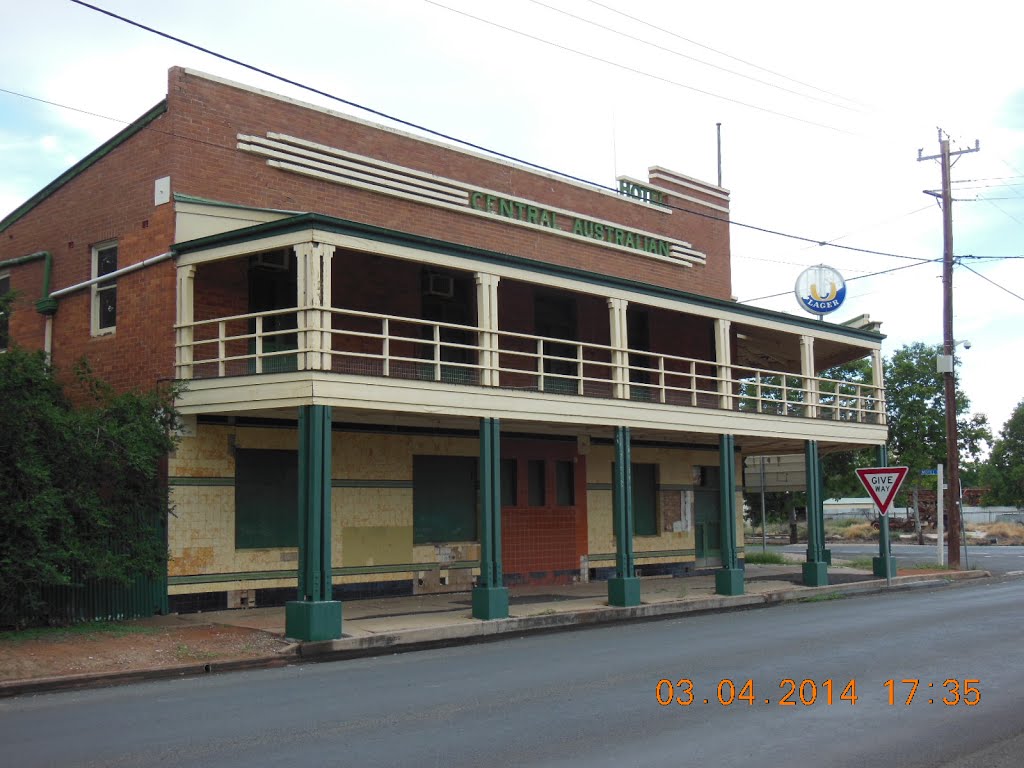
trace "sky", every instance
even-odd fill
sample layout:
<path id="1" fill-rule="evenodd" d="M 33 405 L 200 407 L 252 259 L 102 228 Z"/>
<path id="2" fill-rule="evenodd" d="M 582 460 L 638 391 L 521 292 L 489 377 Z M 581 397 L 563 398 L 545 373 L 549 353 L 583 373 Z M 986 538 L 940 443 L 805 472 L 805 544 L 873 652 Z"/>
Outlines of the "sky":
<path id="1" fill-rule="evenodd" d="M 702 180 L 717 182 L 716 124 L 721 122 L 722 184 L 731 191 L 733 293 L 740 302 L 801 315 L 792 290 L 805 267 L 828 263 L 848 280 L 846 304 L 823 322 L 841 322 L 865 313 L 882 323 L 886 356 L 910 342 L 942 342 L 941 263 L 914 264 L 942 256 L 942 214 L 932 191 L 940 188 L 940 164 L 917 157 L 938 154 L 938 128 L 950 137 L 953 150 L 981 148 L 958 156 L 953 169 L 954 254 L 965 257 L 954 272 L 954 335 L 972 344 L 959 350 L 958 373 L 974 412 L 986 414 L 996 435 L 1024 393 L 1014 360 L 1024 326 L 1024 82 L 1019 72 L 1019 27 L 1005 2 L 779 2 L 684 3 L 670 0 L 513 0 L 489 4 L 468 0 L 191 0 L 95 0 L 96 5 L 177 37 L 366 107 L 523 159 L 610 186 L 619 174 L 642 178 L 657 164 Z M 0 218 L 165 96 L 168 67 L 182 65 L 368 119 L 371 115 L 136 28 L 68 0 L 0 0 L 5 35 L 0 51 Z M 809 242 L 744 228 L 740 223 L 800 236 Z M 837 249 L 821 242 L 885 252 L 887 256 Z"/>

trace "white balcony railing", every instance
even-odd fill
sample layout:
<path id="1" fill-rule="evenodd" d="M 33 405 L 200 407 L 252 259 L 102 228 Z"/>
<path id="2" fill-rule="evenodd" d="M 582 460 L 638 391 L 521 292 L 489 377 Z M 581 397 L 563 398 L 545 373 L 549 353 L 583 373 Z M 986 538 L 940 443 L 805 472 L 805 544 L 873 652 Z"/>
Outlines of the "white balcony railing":
<path id="1" fill-rule="evenodd" d="M 486 331 L 469 326 L 336 308 L 278 310 L 217 318 L 177 326 L 177 378 L 201 379 L 302 370 L 311 370 L 436 382 L 451 385 L 478 385 L 597 398 L 619 398 L 672 405 L 724 409 L 749 413 L 885 424 L 884 401 L 877 386 L 741 366 L 721 366 L 715 361 L 507 331 Z"/>

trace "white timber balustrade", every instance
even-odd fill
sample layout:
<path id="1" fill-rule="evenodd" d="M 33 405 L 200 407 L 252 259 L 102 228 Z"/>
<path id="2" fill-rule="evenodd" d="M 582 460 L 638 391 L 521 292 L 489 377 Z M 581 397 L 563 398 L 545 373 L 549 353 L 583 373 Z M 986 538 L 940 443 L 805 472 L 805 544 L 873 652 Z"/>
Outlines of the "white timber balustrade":
<path id="1" fill-rule="evenodd" d="M 323 283 L 315 294 L 308 292 L 309 281 L 301 296 L 306 306 L 189 322 L 189 312 L 180 306 L 176 358 L 179 379 L 290 372 L 300 369 L 435 382 L 442 386 L 469 385 L 579 397 L 633 400 L 674 406 L 708 408 L 786 417 L 802 417 L 885 424 L 885 409 L 881 386 L 813 376 L 813 344 L 801 340 L 801 371 L 782 371 L 734 365 L 730 351 L 728 321 L 715 321 L 716 359 L 701 359 L 628 348 L 625 339 L 626 302 L 609 301 L 612 344 L 599 344 L 499 330 L 494 318 L 465 325 L 323 306 L 319 303 L 326 295 Z M 192 279 L 187 272 L 179 272 L 179 296 L 187 295 Z M 875 379 L 880 379 L 881 352 L 871 353 Z M 490 296 L 496 283 L 483 282 Z M 316 257 L 321 263 L 331 255 L 323 253 Z"/>

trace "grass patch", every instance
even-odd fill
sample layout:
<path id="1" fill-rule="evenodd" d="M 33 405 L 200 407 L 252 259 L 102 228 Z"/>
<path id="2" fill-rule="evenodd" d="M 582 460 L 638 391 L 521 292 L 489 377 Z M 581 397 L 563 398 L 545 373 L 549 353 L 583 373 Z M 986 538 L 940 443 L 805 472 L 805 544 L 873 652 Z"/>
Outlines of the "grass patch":
<path id="1" fill-rule="evenodd" d="M 826 530 L 831 529 L 839 530 L 847 528 L 854 525 L 858 525 L 864 522 L 864 518 L 850 517 L 844 518 L 835 518 L 830 520 L 826 520 Z"/>
<path id="2" fill-rule="evenodd" d="M 82 623 L 63 627 L 33 627 L 22 630 L 0 632 L 0 643 L 36 640 L 45 640 L 60 641 L 66 639 L 87 639 L 104 636 L 118 637 L 139 634 L 154 634 L 163 631 L 158 627 L 143 625 L 133 622 L 109 622 L 102 621 Z"/>
<path id="3" fill-rule="evenodd" d="M 875 539 L 878 537 L 878 532 L 872 526 L 870 522 L 857 522 L 843 527 L 838 531 L 838 535 L 845 541 L 859 541 Z"/>
<path id="4" fill-rule="evenodd" d="M 917 563 L 908 564 L 900 566 L 900 570 L 950 570 L 949 566 L 945 564 L 939 564 L 936 562 L 919 562 Z"/>
<path id="5" fill-rule="evenodd" d="M 175 648 L 174 653 L 175 658 L 179 661 L 204 661 L 216 658 L 218 654 L 212 652 L 195 649 L 184 643 L 178 643 Z"/>
<path id="6" fill-rule="evenodd" d="M 802 598 L 799 602 L 806 603 L 813 603 L 844 599 L 846 596 L 839 592 L 829 592 L 811 596 L 806 598 Z"/>
<path id="7" fill-rule="evenodd" d="M 760 551 L 751 551 L 747 550 L 744 557 L 746 564 L 768 564 L 783 565 L 787 562 L 781 554 L 776 552 Z"/>
<path id="8" fill-rule="evenodd" d="M 984 532 L 986 539 L 996 539 L 999 544 L 1010 545 L 1020 545 L 1024 544 L 1024 525 L 1002 522 L 998 523 L 971 525 L 967 530 L 975 530 Z M 970 539 L 967 543 L 972 543 Z"/>

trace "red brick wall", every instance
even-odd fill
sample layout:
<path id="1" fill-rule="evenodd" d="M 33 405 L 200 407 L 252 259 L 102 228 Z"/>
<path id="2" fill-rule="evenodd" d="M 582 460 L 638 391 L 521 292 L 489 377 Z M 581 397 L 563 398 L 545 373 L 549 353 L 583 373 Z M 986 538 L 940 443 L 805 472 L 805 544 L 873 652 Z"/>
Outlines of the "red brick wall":
<path id="1" fill-rule="evenodd" d="M 727 224 L 679 212 L 666 214 L 614 197 L 428 143 L 200 78 L 177 68 L 171 71 L 168 96 L 179 158 L 172 184 L 176 192 L 256 206 L 312 211 L 493 250 L 724 298 L 731 295 Z M 708 255 L 708 265 L 691 269 L 471 215 L 451 213 L 430 206 L 308 178 L 267 166 L 264 159 L 236 149 L 237 133 L 264 136 L 269 131 L 277 131 L 428 172 L 601 219 L 687 241 Z"/>
<path id="2" fill-rule="evenodd" d="M 170 146 L 165 134 L 172 122 L 166 113 L 39 203 L 34 209 L 0 233 L 0 261 L 43 250 L 53 253 L 52 291 L 88 280 L 91 276 L 91 245 L 117 238 L 119 242 L 118 267 L 124 267 L 169 250 L 175 233 L 172 205 L 153 206 L 153 182 L 171 172 Z M 173 376 L 175 295 L 174 266 L 167 261 L 118 279 L 117 332 L 100 338 L 90 336 L 91 290 L 85 289 L 60 299 L 53 327 L 53 362 L 65 377 L 77 360 L 87 357 L 94 371 L 120 389 L 151 386 L 155 380 Z M 31 308 L 42 292 L 42 261 L 11 269 L 12 284 L 22 295 L 12 323 L 12 341 L 25 347 L 42 349 L 44 320 Z"/>
<path id="3" fill-rule="evenodd" d="M 313 211 L 473 246 L 719 297 L 729 297 L 728 225 L 681 213 L 665 214 L 614 197 L 429 143 L 197 77 L 175 67 L 169 74 L 168 111 L 52 194 L 0 235 L 0 261 L 46 249 L 54 255 L 53 290 L 91 278 L 91 245 L 111 239 L 119 241 L 119 268 L 168 251 L 174 241 L 174 205 L 153 206 L 153 181 L 170 175 L 174 192 L 254 206 Z M 236 149 L 237 133 L 264 135 L 269 131 L 285 132 L 551 206 L 688 241 L 708 255 L 708 266 L 688 269 L 647 258 L 471 215 L 451 213 L 418 203 L 314 180 L 268 167 L 263 159 Z M 91 291 L 84 290 L 59 300 L 53 339 L 53 359 L 59 369 L 67 371 L 79 358 L 88 357 L 94 369 L 117 387 L 146 386 L 174 374 L 175 267 L 170 261 L 119 279 L 117 332 L 107 336 L 90 336 Z M 42 347 L 44 322 L 30 305 L 41 295 L 42 262 L 11 268 L 12 287 L 23 294 L 11 323 L 12 340 L 24 346 Z M 242 309 L 238 265 L 225 267 L 226 292 L 215 294 L 213 271 L 197 277 L 197 317 Z M 364 304 L 396 279 L 390 273 L 387 282 L 358 273 Z M 507 314 L 516 290 L 501 283 L 503 327 L 516 327 Z M 586 332 L 601 336 L 604 326 L 586 324 Z M 532 317 L 521 305 L 514 304 L 516 317 Z M 391 305 L 405 306 L 404 298 L 387 296 Z"/>

